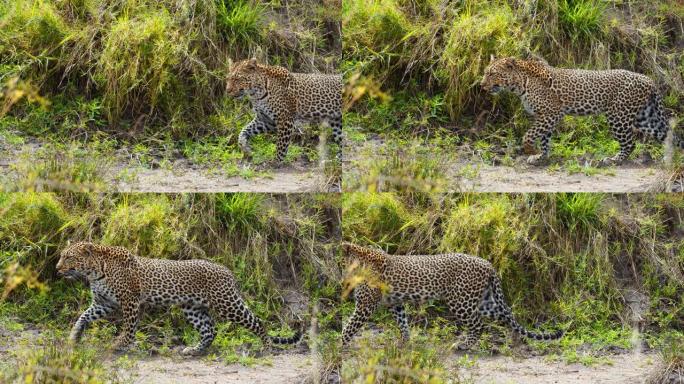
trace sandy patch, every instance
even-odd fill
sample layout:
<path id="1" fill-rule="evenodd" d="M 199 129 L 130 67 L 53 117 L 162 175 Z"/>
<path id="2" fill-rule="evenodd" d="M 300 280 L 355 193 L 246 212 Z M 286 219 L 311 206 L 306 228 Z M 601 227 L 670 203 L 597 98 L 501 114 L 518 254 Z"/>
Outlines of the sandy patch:
<path id="1" fill-rule="evenodd" d="M 668 188 L 669 176 L 662 161 L 651 161 L 647 166 L 631 162 L 601 170 L 597 174 L 571 173 L 562 169 L 556 170 L 548 166 L 532 166 L 525 163 L 525 157 L 519 155 L 514 166 L 494 165 L 487 164 L 472 154 L 472 149 L 463 147 L 451 153 L 434 153 L 431 158 L 423 160 L 436 160 L 443 171 L 437 184 L 444 184 L 439 187 L 449 192 L 502 192 L 506 193 L 527 192 L 607 192 L 618 193 L 662 191 L 666 189 L 681 188 L 681 182 L 675 182 L 673 188 Z M 346 160 L 343 166 L 343 191 L 353 191 L 358 188 L 358 184 L 368 173 L 367 166 L 385 158 L 387 149 L 382 139 L 371 139 L 361 144 L 355 143 L 345 143 Z M 382 170 L 379 180 L 372 180 L 380 191 L 384 182 L 395 181 L 405 182 L 406 175 L 393 175 L 391 169 Z"/>
<path id="2" fill-rule="evenodd" d="M 219 362 L 208 362 L 203 360 L 175 358 L 151 358 L 137 361 L 135 367 L 126 373 L 125 378 L 137 384 L 170 384 L 181 383 L 185 384 L 236 383 L 272 384 L 280 383 L 284 384 L 295 383 L 300 383 L 310 376 L 311 370 L 310 356 L 305 354 L 280 354 L 268 358 L 272 364 L 248 367 L 237 364 L 224 365 Z"/>
<path id="3" fill-rule="evenodd" d="M 633 384 L 644 383 L 646 378 L 653 368 L 657 358 L 655 354 L 647 354 L 627 353 L 608 357 L 612 364 L 604 364 L 593 366 L 585 366 L 581 364 L 567 364 L 563 362 L 551 362 L 541 357 L 533 357 L 517 358 L 504 356 L 484 357 L 479 358 L 473 367 L 459 369 L 460 377 L 476 384 L 584 384 L 588 383 L 597 384 Z"/>
<path id="4" fill-rule="evenodd" d="M 104 180 L 108 190 L 113 189 L 119 192 L 157 192 L 162 193 L 185 192 L 262 192 L 279 193 L 302 192 L 333 192 L 339 190 L 339 182 L 325 176 L 323 168 L 317 164 L 299 161 L 294 164 L 277 168 L 262 166 L 253 167 L 259 171 L 256 176 L 245 178 L 238 176 L 228 176 L 222 171 L 205 165 L 195 164 L 179 155 L 163 167 L 159 166 L 159 159 L 153 158 L 153 167 L 144 167 L 135 164 L 124 150 L 118 150 L 116 154 L 98 162 L 98 173 Z M 21 188 L 18 179 L 19 175 L 15 169 L 16 165 L 24 159 L 30 159 L 28 163 L 24 160 L 23 168 L 30 166 L 30 162 L 47 162 L 55 159 L 44 159 L 39 156 L 43 143 L 35 139 L 27 139 L 24 145 L 11 145 L 0 141 L 0 180 L 4 189 L 13 191 Z M 48 181 L 43 183 L 53 189 L 69 188 L 78 190 L 79 185 L 63 185 L 54 181 Z M 249 165 L 246 161 L 237 166 Z M 42 189 L 39 185 L 34 189 Z"/>

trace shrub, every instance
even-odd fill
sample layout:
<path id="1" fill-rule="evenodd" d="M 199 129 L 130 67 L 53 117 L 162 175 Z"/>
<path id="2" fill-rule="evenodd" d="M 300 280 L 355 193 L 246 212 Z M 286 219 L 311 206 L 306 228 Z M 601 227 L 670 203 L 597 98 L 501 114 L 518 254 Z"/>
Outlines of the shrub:
<path id="1" fill-rule="evenodd" d="M 189 224 L 176 208 L 174 198 L 167 195 L 131 195 L 123 197 L 107 218 L 102 237 L 102 244 L 123 246 L 143 257 L 172 258 L 180 250 Z"/>

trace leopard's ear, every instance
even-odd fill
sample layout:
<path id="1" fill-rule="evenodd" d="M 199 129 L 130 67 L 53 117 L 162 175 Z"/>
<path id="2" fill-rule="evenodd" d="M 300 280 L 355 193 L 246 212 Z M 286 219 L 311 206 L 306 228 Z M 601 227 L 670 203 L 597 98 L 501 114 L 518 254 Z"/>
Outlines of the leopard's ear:
<path id="1" fill-rule="evenodd" d="M 494 62 L 496 59 L 495 55 L 494 54 L 490 54 L 490 62 Z"/>
<path id="2" fill-rule="evenodd" d="M 515 58 L 511 58 L 506 61 L 506 67 L 510 69 L 512 69 L 518 65 L 517 61 Z"/>
<path id="3" fill-rule="evenodd" d="M 257 66 L 257 60 L 255 56 L 247 61 L 246 68 L 253 69 L 255 69 Z"/>
<path id="4" fill-rule="evenodd" d="M 82 244 L 81 249 L 85 255 L 89 257 L 93 256 L 95 249 L 95 245 L 89 242 L 86 242 Z"/>

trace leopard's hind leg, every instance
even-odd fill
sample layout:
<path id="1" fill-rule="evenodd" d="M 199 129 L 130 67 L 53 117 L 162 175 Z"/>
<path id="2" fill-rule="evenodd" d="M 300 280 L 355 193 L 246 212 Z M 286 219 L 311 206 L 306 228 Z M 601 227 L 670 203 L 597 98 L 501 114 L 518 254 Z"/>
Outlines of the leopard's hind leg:
<path id="1" fill-rule="evenodd" d="M 607 114 L 607 119 L 612 133 L 615 139 L 619 142 L 620 148 L 619 152 L 615 156 L 601 160 L 601 165 L 608 165 L 619 164 L 626 160 L 633 151 L 635 147 L 634 126 L 633 120 L 623 111 L 613 111 L 608 113 Z"/>
<path id="2" fill-rule="evenodd" d="M 465 327 L 467 331 L 464 342 L 457 346 L 459 350 L 467 350 L 476 345 L 479 340 L 483 330 L 482 316 L 478 310 L 478 301 L 474 300 L 464 300 L 456 298 L 447 302 L 450 311 L 456 318 L 456 323 Z"/>
<path id="3" fill-rule="evenodd" d="M 206 308 L 199 306 L 183 306 L 182 309 L 187 321 L 200 333 L 200 342 L 196 345 L 192 347 L 186 347 L 181 353 L 185 355 L 202 355 L 212 343 L 215 338 L 216 334 L 214 323 Z"/>

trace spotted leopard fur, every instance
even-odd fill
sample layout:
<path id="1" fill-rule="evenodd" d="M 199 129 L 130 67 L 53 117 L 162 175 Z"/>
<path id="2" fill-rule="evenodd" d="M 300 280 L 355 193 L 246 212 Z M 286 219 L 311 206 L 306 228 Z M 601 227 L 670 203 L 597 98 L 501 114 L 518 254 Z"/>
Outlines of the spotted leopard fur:
<path id="1" fill-rule="evenodd" d="M 248 97 L 252 104 L 255 117 L 239 134 L 238 143 L 247 157 L 251 156 L 250 138 L 259 134 L 273 132 L 277 133 L 277 153 L 276 160 L 279 164 L 284 160 L 297 121 L 312 122 L 326 121 L 332 127 L 332 140 L 340 145 L 342 138 L 342 113 L 341 109 L 342 79 L 339 75 L 293 73 L 282 67 L 259 64 L 255 58 L 234 63 L 226 81 L 226 90 L 229 95 L 235 97 Z"/>
<path id="2" fill-rule="evenodd" d="M 287 338 L 268 336 L 262 322 L 249 310 L 240 294 L 238 284 L 229 269 L 206 260 L 192 260 L 178 261 L 137 257 L 124 248 L 98 245 L 86 242 L 78 242 L 62 250 L 57 267 L 58 272 L 68 278 L 85 278 L 89 283 L 92 294 L 92 303 L 78 319 L 70 332 L 70 340 L 78 342 L 89 324 L 98 319 L 120 315 L 123 321 L 120 334 L 115 344 L 115 350 L 125 350 L 133 340 L 141 311 L 147 306 L 180 306 L 187 320 L 202 336 L 197 346 L 185 348 L 182 353 L 188 355 L 203 354 L 212 343 L 216 335 L 214 317 L 230 321 L 247 328 L 266 341 L 275 344 L 291 344 L 299 341 L 300 334 Z"/>
<path id="3" fill-rule="evenodd" d="M 343 345 L 347 345 L 381 303 L 388 306 L 400 328 L 402 339 L 409 339 L 409 327 L 404 308 L 406 302 L 423 302 L 429 300 L 438 300 L 446 304 L 451 314 L 456 317 L 458 323 L 468 329 L 465 342 L 459 345 L 459 349 L 469 349 L 478 341 L 483 329 L 482 317 L 500 321 L 508 325 L 516 332 L 528 338 L 539 340 L 552 340 L 560 338 L 564 332 L 560 331 L 552 333 L 535 333 L 524 328 L 514 319 L 511 309 L 505 302 L 499 278 L 490 263 L 483 259 L 463 254 L 415 255 L 390 255 L 381 251 L 343 242 L 343 249 L 350 258 L 369 268 L 385 284 L 389 286 L 389 292 L 383 295 L 380 288 L 372 287 L 365 283 L 355 287 L 354 293 L 356 305 L 353 313 L 342 332 Z"/>
<path id="4" fill-rule="evenodd" d="M 528 158 L 528 163 L 533 164 L 539 163 L 547 158 L 550 150 L 550 140 L 554 129 L 565 115 L 592 115 L 605 114 L 613 136 L 619 141 L 620 151 L 615 156 L 602 160 L 603 165 L 618 164 L 628 158 L 635 146 L 635 130 L 644 134 L 646 138 L 664 141 L 670 128 L 662 104 L 662 99 L 653 81 L 644 75 L 624 70 L 588 70 L 555 68 L 538 58 L 524 60 L 510 57 L 494 59 L 485 70 L 481 85 L 484 90 L 496 94 L 504 90 L 510 91 L 519 96 L 525 109 L 534 119 L 533 127 L 525 133 L 523 144 L 525 152 L 532 155 Z M 673 144 L 684 149 L 684 140 L 675 135 Z M 536 141 L 540 141 L 541 153 L 534 154 Z"/>

